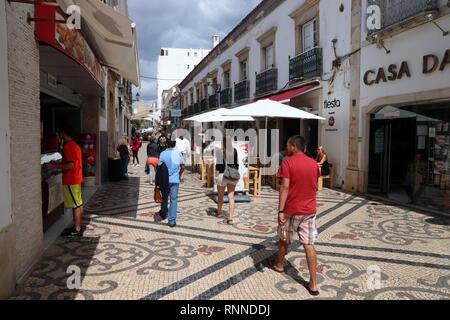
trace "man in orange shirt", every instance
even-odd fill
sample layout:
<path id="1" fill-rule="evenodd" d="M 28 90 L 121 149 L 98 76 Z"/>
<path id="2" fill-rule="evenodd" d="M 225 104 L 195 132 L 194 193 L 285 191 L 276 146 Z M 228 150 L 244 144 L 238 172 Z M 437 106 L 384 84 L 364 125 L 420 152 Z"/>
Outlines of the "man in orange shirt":
<path id="1" fill-rule="evenodd" d="M 54 167 L 63 171 L 63 187 L 64 207 L 72 209 L 73 213 L 74 227 L 64 230 L 62 236 L 71 237 L 79 237 L 83 236 L 83 231 L 81 227 L 83 212 L 83 206 L 81 185 L 83 181 L 82 168 L 82 153 L 81 149 L 78 145 L 72 138 L 72 131 L 69 125 L 64 127 L 65 128 L 59 130 L 59 136 L 64 141 L 63 154 L 63 160 L 61 164 L 55 164 Z"/>

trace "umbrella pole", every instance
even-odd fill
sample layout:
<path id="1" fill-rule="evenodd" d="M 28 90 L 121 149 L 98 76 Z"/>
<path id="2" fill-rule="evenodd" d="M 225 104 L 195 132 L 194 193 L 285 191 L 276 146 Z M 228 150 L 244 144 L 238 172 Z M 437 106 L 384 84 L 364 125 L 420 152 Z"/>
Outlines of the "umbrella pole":
<path id="1" fill-rule="evenodd" d="M 266 128 L 265 137 L 265 147 L 264 160 L 264 164 L 267 165 L 267 159 L 268 143 L 268 118 L 266 115 L 265 120 L 265 130 Z"/>

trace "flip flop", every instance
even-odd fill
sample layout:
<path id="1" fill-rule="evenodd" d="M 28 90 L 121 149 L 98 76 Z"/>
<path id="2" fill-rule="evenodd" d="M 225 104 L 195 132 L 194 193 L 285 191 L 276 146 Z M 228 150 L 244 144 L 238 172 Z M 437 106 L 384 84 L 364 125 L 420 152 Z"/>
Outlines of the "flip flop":
<path id="1" fill-rule="evenodd" d="M 268 267 L 272 270 L 276 272 L 281 274 L 285 272 L 284 271 L 283 269 L 282 271 L 275 268 L 275 264 L 274 261 L 270 260 L 269 262 L 268 260 Z"/>
<path id="2" fill-rule="evenodd" d="M 310 289 L 309 284 L 310 283 L 307 283 L 304 285 L 305 287 L 308 291 L 311 296 L 316 296 L 316 297 L 320 295 L 320 291 L 314 291 Z"/>

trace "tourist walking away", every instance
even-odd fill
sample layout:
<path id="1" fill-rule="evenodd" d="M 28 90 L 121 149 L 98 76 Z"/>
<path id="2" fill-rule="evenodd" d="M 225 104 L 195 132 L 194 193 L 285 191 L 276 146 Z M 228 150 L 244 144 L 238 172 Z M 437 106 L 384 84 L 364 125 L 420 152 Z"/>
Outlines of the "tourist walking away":
<path id="1" fill-rule="evenodd" d="M 328 161 L 328 157 L 325 150 L 322 146 L 319 146 L 317 150 L 318 153 L 317 156 L 316 160 L 318 165 L 320 169 L 321 176 L 325 177 L 330 175 L 330 169 Z"/>
<path id="2" fill-rule="evenodd" d="M 190 156 L 191 152 L 191 145 L 189 141 L 182 136 L 180 136 L 180 137 L 176 139 L 176 149 L 182 154 L 184 165 L 188 164 L 188 160 Z M 181 182 L 185 181 L 184 180 L 185 171 L 184 171 L 181 177 Z"/>
<path id="3" fill-rule="evenodd" d="M 82 151 L 78 144 L 73 140 L 72 135 L 73 135 L 72 128 L 68 125 L 64 125 L 59 131 L 59 135 L 64 143 L 62 154 L 64 155 L 61 163 L 52 162 L 51 166 L 56 169 L 62 170 L 63 193 L 64 205 L 65 209 L 72 209 L 74 226 L 63 231 L 62 236 L 67 237 L 83 237 L 83 232 L 82 225 L 83 209 L 82 192 L 81 185 L 83 181 L 82 166 Z"/>
<path id="4" fill-rule="evenodd" d="M 133 166 L 140 166 L 139 162 L 139 158 L 138 156 L 141 145 L 138 135 L 134 135 L 132 139 L 131 147 L 133 154 Z"/>
<path id="5" fill-rule="evenodd" d="M 215 174 L 218 193 L 218 199 L 217 208 L 215 211 L 216 217 L 221 217 L 223 213 L 222 210 L 224 199 L 225 191 L 227 191 L 229 206 L 229 210 L 227 218 L 225 222 L 232 226 L 235 209 L 235 199 L 234 197 L 236 186 L 240 178 L 238 156 L 237 150 L 234 148 L 232 140 L 229 138 L 225 138 L 222 147 L 223 157 L 223 161 L 217 160 L 222 163 L 216 164 Z"/>
<path id="6" fill-rule="evenodd" d="M 156 143 L 156 139 L 153 135 L 149 139 L 149 143 L 147 146 L 147 157 L 146 172 L 149 176 L 149 182 L 152 186 L 153 185 L 155 181 L 156 169 L 158 165 L 159 161 L 158 144 Z"/>
<path id="7" fill-rule="evenodd" d="M 184 167 L 183 157 L 179 151 L 175 149 L 175 141 L 168 141 L 168 149 L 161 153 L 158 166 L 159 171 L 161 166 L 166 166 L 168 171 L 169 181 L 169 186 L 168 190 L 161 189 L 162 197 L 161 211 L 159 213 L 161 219 L 164 220 L 168 217 L 168 224 L 171 228 L 176 226 L 177 210 L 178 195 L 180 180 L 180 178 L 185 168 Z M 167 205 L 170 197 L 170 207 Z M 157 177 L 157 184 L 160 184 Z"/>
<path id="8" fill-rule="evenodd" d="M 320 175 L 319 169 L 315 161 L 305 155 L 306 150 L 306 146 L 304 138 L 300 136 L 293 136 L 288 141 L 287 147 L 288 157 L 284 159 L 279 170 L 278 177 L 282 179 L 279 198 L 278 230 L 279 242 L 278 254 L 275 262 L 270 261 L 270 267 L 274 270 L 281 273 L 284 272 L 284 262 L 289 246 L 292 242 L 294 237 L 294 233 L 297 233 L 305 251 L 310 277 L 310 281 L 304 285 L 312 296 L 319 296 L 319 290 L 317 284 L 317 259 L 314 244 L 317 237 L 316 220 L 317 207 L 316 200 L 318 179 Z"/>
<path id="9" fill-rule="evenodd" d="M 168 147 L 168 144 L 169 140 L 164 132 L 161 132 L 161 134 L 159 138 L 158 139 L 158 144 L 159 148 L 158 150 L 159 154 L 160 154 L 165 151 Z"/>
<path id="10" fill-rule="evenodd" d="M 130 157 L 127 140 L 123 138 L 119 141 L 119 145 L 117 149 L 120 155 L 122 167 L 121 165 L 122 172 L 121 170 L 122 177 L 123 179 L 127 179 L 128 175 L 128 166 L 130 158 Z"/>

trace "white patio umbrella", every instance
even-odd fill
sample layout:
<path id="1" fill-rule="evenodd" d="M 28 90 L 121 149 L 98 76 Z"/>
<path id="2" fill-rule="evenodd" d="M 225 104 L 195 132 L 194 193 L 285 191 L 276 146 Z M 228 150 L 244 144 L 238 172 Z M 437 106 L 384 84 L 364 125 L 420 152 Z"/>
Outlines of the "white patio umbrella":
<path id="1" fill-rule="evenodd" d="M 265 99 L 266 100 L 261 100 L 245 105 L 232 109 L 225 109 L 227 110 L 225 114 L 229 116 L 249 116 L 253 117 L 276 118 L 284 118 L 305 119 L 322 120 L 326 119 L 299 109 L 295 108 L 273 100 Z"/>
<path id="2" fill-rule="evenodd" d="M 265 135 L 265 146 L 267 146 L 268 138 L 268 134 L 267 130 L 268 126 L 268 118 L 283 118 L 300 119 L 323 120 L 327 120 L 324 118 L 304 111 L 273 100 L 264 99 L 245 105 L 232 109 L 227 110 L 226 114 L 230 116 L 249 116 L 258 118 L 265 118 L 265 126 L 266 130 Z M 264 152 L 266 157 L 267 152 Z"/>
<path id="3" fill-rule="evenodd" d="M 243 121 L 255 121 L 254 117 L 248 116 L 243 116 L 239 115 L 235 116 L 226 114 L 231 110 L 228 109 L 223 108 L 219 109 L 202 114 L 186 119 L 184 120 L 187 121 L 192 121 L 201 123 L 218 122 L 222 122 Z"/>

